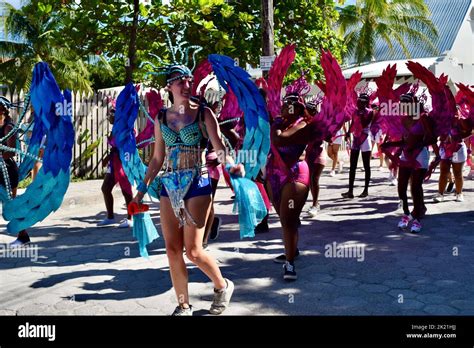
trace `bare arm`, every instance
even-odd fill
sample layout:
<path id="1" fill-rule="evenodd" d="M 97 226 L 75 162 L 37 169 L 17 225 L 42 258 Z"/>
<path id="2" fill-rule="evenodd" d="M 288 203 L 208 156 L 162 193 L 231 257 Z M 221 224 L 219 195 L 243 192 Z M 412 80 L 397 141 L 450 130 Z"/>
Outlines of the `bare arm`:
<path id="1" fill-rule="evenodd" d="M 146 174 L 144 180 L 145 185 L 148 187 L 152 182 L 155 178 L 162 167 L 164 161 L 165 155 L 165 145 L 160 128 L 160 124 L 157 119 L 155 122 L 154 131 L 155 140 L 153 154 L 152 158 L 150 160 Z M 143 199 L 144 194 L 145 193 L 138 191 L 134 199 L 137 203 Z"/>
<path id="2" fill-rule="evenodd" d="M 218 123 L 216 118 L 212 111 L 208 108 L 204 108 L 204 121 L 206 129 L 207 134 L 218 156 L 218 158 L 221 163 L 230 164 L 232 168 L 231 172 L 238 175 L 239 173 L 244 177 L 244 170 L 242 165 L 236 165 L 234 160 L 231 156 L 226 153 L 226 149 L 223 141 Z"/>
<path id="3" fill-rule="evenodd" d="M 305 122 L 302 122 L 297 125 L 293 127 L 288 130 L 283 132 L 277 129 L 272 131 L 273 141 L 276 146 L 301 145 L 305 145 L 313 141 L 318 137 L 318 133 L 312 125 Z"/>

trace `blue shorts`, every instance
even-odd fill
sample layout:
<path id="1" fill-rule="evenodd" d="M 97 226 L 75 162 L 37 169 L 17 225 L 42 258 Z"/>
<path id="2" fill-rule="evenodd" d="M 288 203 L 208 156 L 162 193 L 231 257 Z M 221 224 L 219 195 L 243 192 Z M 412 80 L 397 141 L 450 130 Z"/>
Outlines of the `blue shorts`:
<path id="1" fill-rule="evenodd" d="M 194 197 L 201 196 L 212 195 L 212 187 L 208 172 L 194 177 L 193 181 L 187 193 L 184 198 L 184 201 Z M 168 192 L 163 184 L 160 196 L 163 197 L 168 197 Z"/>

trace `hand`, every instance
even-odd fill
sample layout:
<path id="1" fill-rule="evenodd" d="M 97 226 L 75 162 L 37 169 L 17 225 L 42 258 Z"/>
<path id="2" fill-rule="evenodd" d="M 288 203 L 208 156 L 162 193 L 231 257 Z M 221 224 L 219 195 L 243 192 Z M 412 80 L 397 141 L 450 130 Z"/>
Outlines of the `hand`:
<path id="1" fill-rule="evenodd" d="M 134 198 L 133 198 L 131 202 L 133 202 L 137 204 L 141 203 L 142 199 L 143 201 L 144 194 L 142 192 L 138 191 Z"/>
<path id="2" fill-rule="evenodd" d="M 229 173 L 234 175 L 237 176 L 244 177 L 245 175 L 245 169 L 243 165 L 243 164 L 240 163 L 230 168 Z"/>

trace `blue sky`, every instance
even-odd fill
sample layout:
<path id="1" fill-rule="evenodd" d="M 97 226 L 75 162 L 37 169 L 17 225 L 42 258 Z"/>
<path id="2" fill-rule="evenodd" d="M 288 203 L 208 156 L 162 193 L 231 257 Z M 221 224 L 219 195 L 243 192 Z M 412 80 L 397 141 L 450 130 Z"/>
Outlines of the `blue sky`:
<path id="1" fill-rule="evenodd" d="M 15 7 L 15 8 L 19 8 L 20 6 L 21 0 L 4 0 L 8 3 L 9 3 Z"/>

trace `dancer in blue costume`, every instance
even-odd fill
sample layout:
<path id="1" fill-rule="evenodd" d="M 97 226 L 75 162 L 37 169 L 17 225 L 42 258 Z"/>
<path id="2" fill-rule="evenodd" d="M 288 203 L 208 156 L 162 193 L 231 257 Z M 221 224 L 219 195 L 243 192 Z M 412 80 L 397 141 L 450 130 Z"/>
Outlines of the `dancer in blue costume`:
<path id="1" fill-rule="evenodd" d="M 215 116 L 211 110 L 190 100 L 191 95 L 192 77 L 190 69 L 182 65 L 173 65 L 168 68 L 166 80 L 173 106 L 161 111 L 155 124 L 155 150 L 143 182 L 139 186 L 134 201 L 138 203 L 142 200 L 147 189 L 163 166 L 165 173 L 161 178 L 163 186 L 160 196 L 161 225 L 165 240 L 172 281 L 179 303 L 173 315 L 192 315 L 192 307 L 189 302 L 188 287 L 188 276 L 182 250 L 186 247 L 186 256 L 202 270 L 214 283 L 214 300 L 209 311 L 213 314 L 220 314 L 227 308 L 235 286 L 231 281 L 223 277 L 215 260 L 202 248 L 202 242 L 206 220 L 210 211 L 212 188 L 208 174 L 202 173 L 201 169 L 205 163 L 203 157 L 208 138 L 216 150 L 226 151 Z M 242 164 L 236 165 L 231 157 L 227 155 L 226 164 L 234 175 L 242 176 L 246 173 Z"/>

